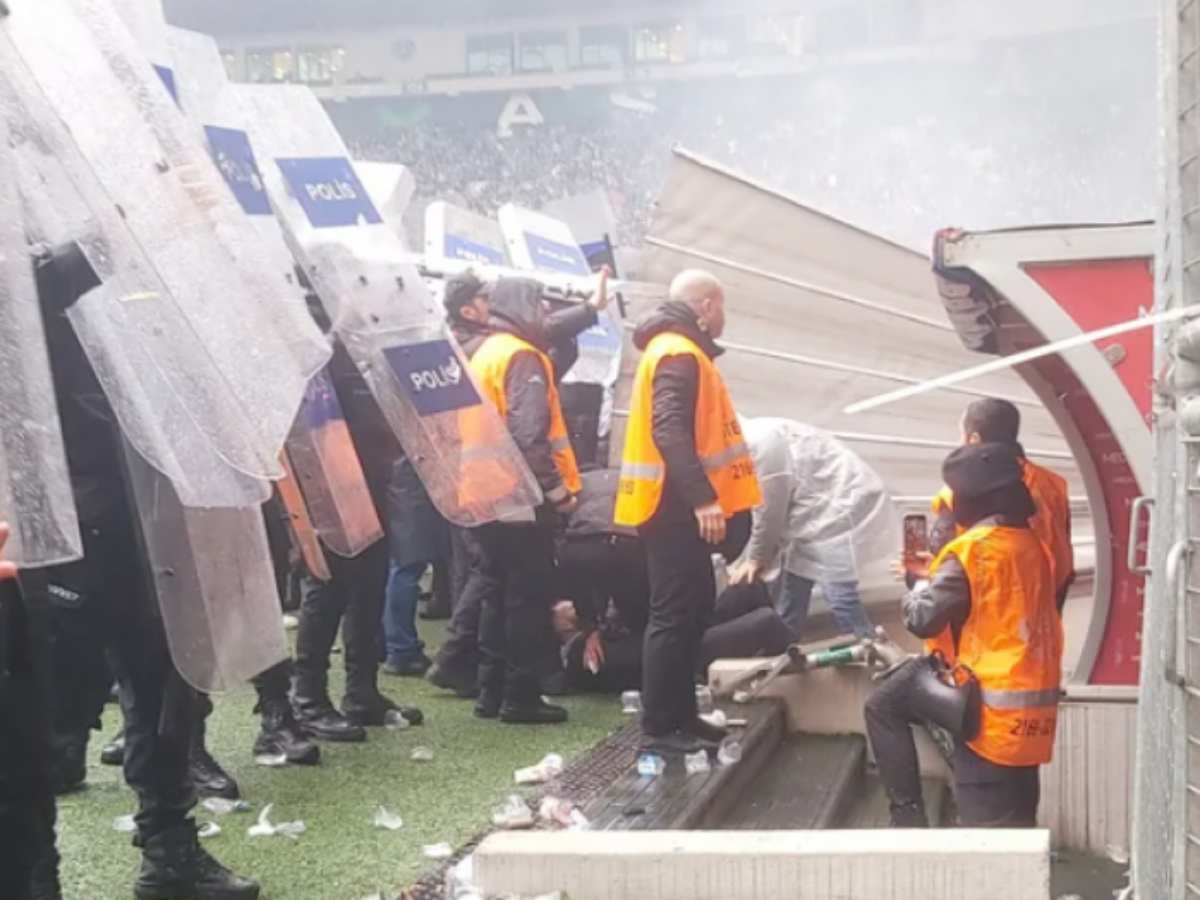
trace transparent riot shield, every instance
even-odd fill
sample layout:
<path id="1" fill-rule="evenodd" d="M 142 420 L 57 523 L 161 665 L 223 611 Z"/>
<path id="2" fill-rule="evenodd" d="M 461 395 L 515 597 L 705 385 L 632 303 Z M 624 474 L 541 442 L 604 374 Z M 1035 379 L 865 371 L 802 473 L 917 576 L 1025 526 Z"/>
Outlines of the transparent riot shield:
<path id="1" fill-rule="evenodd" d="M 251 263 L 266 256 L 209 158 L 114 10 L 107 3 L 66 0 L 11 0 L 11 14 L 0 23 L 0 100 L 14 136 L 22 187 L 34 216 L 37 236 L 50 242 L 76 238 L 105 285 L 73 306 L 71 319 L 129 439 L 146 459 L 172 481 L 187 506 L 240 505 L 242 500 L 225 470 L 231 469 L 259 480 L 281 476 L 278 454 L 293 422 L 309 378 L 328 358 L 329 348 L 305 311 L 301 292 L 280 273 Z"/>
<path id="2" fill-rule="evenodd" d="M 296 483 L 281 488 L 296 540 L 305 551 L 306 562 L 314 575 L 327 570 L 319 545 L 312 543 L 317 536 L 332 553 L 353 557 L 384 536 L 344 416 L 327 374 L 322 370 L 310 381 L 301 409 L 287 439 L 285 464 Z M 181 106 L 185 115 L 204 135 L 221 175 L 250 223 L 258 231 L 270 256 L 264 263 L 290 274 L 293 263 L 268 200 L 256 157 L 239 118 L 236 105 L 221 100 L 228 80 L 215 42 L 207 36 L 173 29 L 168 33 Z"/>
<path id="3" fill-rule="evenodd" d="M 4 554 L 24 568 L 64 563 L 81 557 L 82 549 L 32 267 L 24 227 L 24 217 L 5 123 L 0 118 L 0 521 L 8 521 L 13 532 Z"/>
<path id="4" fill-rule="evenodd" d="M 189 684 L 204 692 L 219 692 L 241 684 L 287 657 L 288 649 L 261 506 L 227 509 L 196 509 L 183 506 L 170 481 L 126 444 L 125 460 L 140 523 L 143 545 L 173 659 L 179 672 Z"/>
<path id="5" fill-rule="evenodd" d="M 537 484 L 495 410 L 483 400 L 459 350 L 446 334 L 443 311 L 434 303 L 416 268 L 408 262 L 402 242 L 374 208 L 349 159 L 345 146 L 317 100 L 305 89 L 233 85 L 263 169 L 264 182 L 291 250 L 302 263 L 332 322 L 439 510 L 450 522 L 468 527 L 502 519 L 523 518 L 542 500 Z"/>

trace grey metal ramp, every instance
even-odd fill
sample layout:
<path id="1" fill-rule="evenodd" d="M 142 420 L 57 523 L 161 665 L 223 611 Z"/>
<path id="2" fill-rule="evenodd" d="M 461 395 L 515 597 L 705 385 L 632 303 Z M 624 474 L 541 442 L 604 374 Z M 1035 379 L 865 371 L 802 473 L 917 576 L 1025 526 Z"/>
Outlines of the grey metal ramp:
<path id="1" fill-rule="evenodd" d="M 857 802 L 863 781 L 866 761 L 866 743 L 861 736 L 821 736 L 794 734 L 785 739 L 775 754 L 760 771 L 758 777 L 739 797 L 717 827 L 734 830 L 802 830 L 831 828 Z"/>
<path id="2" fill-rule="evenodd" d="M 720 767 L 714 760 L 710 772 L 688 775 L 682 758 L 669 760 L 663 774 L 654 777 L 640 776 L 636 770 L 637 754 L 633 748 L 627 750 L 610 786 L 586 805 L 583 810 L 590 823 L 590 830 L 655 830 L 696 828 L 721 815 L 746 784 L 760 777 L 780 743 L 784 726 L 784 709 L 779 701 L 765 701 L 744 706 L 732 706 L 727 709 L 728 717 L 746 719 L 746 728 L 734 731 L 741 744 L 743 755 L 738 764 Z"/>
<path id="3" fill-rule="evenodd" d="M 890 817 L 889 802 L 882 783 L 874 769 L 866 773 L 862 786 L 858 799 L 834 827 L 849 829 L 880 829 L 890 827 Z M 922 786 L 928 817 L 933 827 L 951 827 L 954 822 L 950 790 L 946 783 L 935 779 L 922 779 Z"/>

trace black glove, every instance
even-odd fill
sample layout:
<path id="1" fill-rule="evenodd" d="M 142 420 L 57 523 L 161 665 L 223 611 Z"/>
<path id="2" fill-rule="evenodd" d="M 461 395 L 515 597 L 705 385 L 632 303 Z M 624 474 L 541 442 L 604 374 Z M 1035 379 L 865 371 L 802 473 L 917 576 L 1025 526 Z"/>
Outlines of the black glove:
<path id="1" fill-rule="evenodd" d="M 101 281 L 76 241 L 51 247 L 36 247 L 33 252 L 35 276 L 39 297 L 43 305 L 47 305 L 57 312 L 64 312 L 87 293 L 101 285 Z"/>

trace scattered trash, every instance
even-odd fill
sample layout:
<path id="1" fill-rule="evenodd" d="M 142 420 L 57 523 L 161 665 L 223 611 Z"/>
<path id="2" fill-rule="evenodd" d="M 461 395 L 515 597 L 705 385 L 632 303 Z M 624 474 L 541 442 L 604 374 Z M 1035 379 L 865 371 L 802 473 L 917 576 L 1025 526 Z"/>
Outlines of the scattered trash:
<path id="1" fill-rule="evenodd" d="M 473 868 L 473 855 L 469 855 L 447 870 L 445 892 L 447 900 L 482 900 L 480 893 L 474 883 Z"/>
<path id="2" fill-rule="evenodd" d="M 622 713 L 627 714 L 639 714 L 642 710 L 640 694 L 638 691 L 626 691 L 621 694 Z"/>
<path id="3" fill-rule="evenodd" d="M 436 860 L 449 859 L 453 854 L 453 849 L 450 844 L 444 842 L 439 844 L 425 845 L 423 848 L 423 855 L 427 858 Z"/>
<path id="4" fill-rule="evenodd" d="M 428 762 L 434 760 L 434 753 L 432 749 L 424 746 L 418 746 L 413 748 L 410 754 L 410 759 L 419 762 Z"/>
<path id="5" fill-rule="evenodd" d="M 216 822 L 205 822 L 200 825 L 197 833 L 199 838 L 203 839 L 215 837 L 221 834 L 221 828 Z"/>
<path id="6" fill-rule="evenodd" d="M 1106 848 L 1106 854 L 1111 861 L 1118 865 L 1127 865 L 1130 861 L 1130 855 L 1128 850 L 1116 845 L 1108 845 Z"/>
<path id="7" fill-rule="evenodd" d="M 516 770 L 514 774 L 515 782 L 519 785 L 531 785 L 544 783 L 561 774 L 564 766 L 563 758 L 557 754 L 548 754 L 536 765 Z"/>
<path id="8" fill-rule="evenodd" d="M 653 777 L 661 775 L 665 768 L 665 762 L 662 757 L 651 753 L 645 753 L 639 757 L 637 765 L 637 771 L 640 776 Z"/>
<path id="9" fill-rule="evenodd" d="M 717 756 L 718 762 L 723 766 L 728 766 L 738 763 L 742 758 L 742 748 L 739 742 L 728 738 L 721 743 Z"/>
<path id="10" fill-rule="evenodd" d="M 734 692 L 732 699 L 735 704 L 744 704 L 748 702 L 753 698 L 749 691 L 743 690 L 739 690 Z"/>
<path id="11" fill-rule="evenodd" d="M 130 814 L 117 817 L 113 820 L 113 829 L 120 833 L 132 833 L 136 831 L 135 815 Z"/>
<path id="12" fill-rule="evenodd" d="M 391 831 L 400 831 L 403 827 L 403 820 L 399 815 L 391 812 L 382 806 L 379 806 L 375 812 L 373 821 L 374 827 Z"/>
<path id="13" fill-rule="evenodd" d="M 268 804 L 260 813 L 256 824 L 248 829 L 247 834 L 252 837 L 277 836 L 285 836 L 295 839 L 306 831 L 306 826 L 302 821 L 286 822 L 275 825 L 270 821 L 270 813 L 273 808 L 273 804 Z"/>
<path id="14" fill-rule="evenodd" d="M 397 710 L 389 710 L 385 713 L 384 720 L 384 725 L 386 729 L 397 731 L 409 729 L 411 726 L 411 722 L 403 716 L 401 712 Z"/>
<path id="15" fill-rule="evenodd" d="M 719 709 L 715 709 L 707 714 L 701 715 L 702 719 L 715 727 L 722 728 L 726 727 L 728 723 L 726 715 L 724 711 Z"/>
<path id="16" fill-rule="evenodd" d="M 732 728 L 745 728 L 748 724 L 748 720 L 741 718 L 734 718 L 732 719 L 727 719 L 725 723 L 725 727 Z"/>
<path id="17" fill-rule="evenodd" d="M 709 760 L 708 753 L 704 750 L 685 755 L 685 768 L 688 775 L 702 774 L 711 771 L 711 766 Z"/>
<path id="18" fill-rule="evenodd" d="M 695 694 L 698 713 L 702 715 L 706 715 L 712 713 L 714 708 L 714 704 L 712 692 L 707 686 L 700 685 L 696 687 Z"/>
<path id="19" fill-rule="evenodd" d="M 512 830 L 530 828 L 534 823 L 534 814 L 524 799 L 516 795 L 512 795 L 504 807 L 493 815 L 493 823 L 498 827 Z"/>
<path id="20" fill-rule="evenodd" d="M 539 813 L 542 819 L 571 830 L 583 830 L 588 827 L 589 821 L 577 805 L 568 800 L 552 797 L 547 797 L 542 800 L 539 809 Z"/>
<path id="21" fill-rule="evenodd" d="M 283 617 L 283 624 L 286 631 L 294 631 L 298 628 L 299 620 L 297 616 L 289 614 L 285 614 Z"/>
<path id="22" fill-rule="evenodd" d="M 248 811 L 252 808 L 250 804 L 243 800 L 231 800 L 223 798 L 207 798 L 202 801 L 201 806 L 207 811 L 216 815 L 224 815 L 236 812 L 243 812 Z"/>
<path id="23" fill-rule="evenodd" d="M 261 754 L 254 757 L 254 764 L 265 767 L 282 767 L 288 765 L 288 757 L 284 754 Z"/>

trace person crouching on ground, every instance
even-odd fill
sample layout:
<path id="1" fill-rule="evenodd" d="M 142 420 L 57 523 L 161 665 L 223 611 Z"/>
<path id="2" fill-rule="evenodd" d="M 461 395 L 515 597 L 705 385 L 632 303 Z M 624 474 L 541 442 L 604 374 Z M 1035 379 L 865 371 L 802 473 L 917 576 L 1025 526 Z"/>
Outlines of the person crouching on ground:
<path id="1" fill-rule="evenodd" d="M 1052 760 L 1061 691 L 1062 626 L 1057 608 L 1053 556 L 1028 524 L 1037 510 L 1024 483 L 1021 459 L 1010 446 L 994 443 L 969 445 L 952 452 L 942 467 L 946 485 L 954 492 L 954 517 L 963 532 L 948 543 L 927 569 L 911 572 L 918 580 L 903 602 L 905 626 L 925 641 L 928 655 L 907 661 L 890 674 L 865 704 L 866 729 L 891 805 L 892 827 L 927 827 L 912 726 L 923 703 L 922 676 L 930 673 L 930 660 L 938 654 L 955 670 L 955 682 L 966 691 L 974 678 L 979 689 L 955 738 L 954 779 L 960 826 L 990 828 L 1035 827 L 1040 794 L 1039 768 Z"/>

